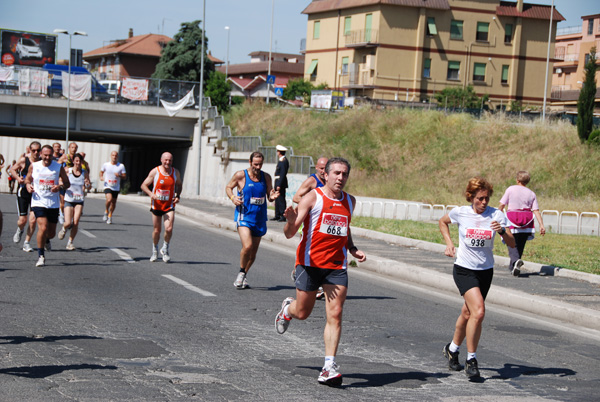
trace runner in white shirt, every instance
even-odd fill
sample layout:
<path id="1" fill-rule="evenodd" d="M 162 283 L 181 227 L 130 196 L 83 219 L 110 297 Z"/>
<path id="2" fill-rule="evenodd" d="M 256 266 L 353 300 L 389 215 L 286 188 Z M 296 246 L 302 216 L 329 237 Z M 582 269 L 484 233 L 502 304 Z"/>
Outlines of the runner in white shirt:
<path id="1" fill-rule="evenodd" d="M 41 153 L 41 160 L 30 165 L 25 181 L 28 192 L 32 194 L 31 207 L 35 215 L 38 228 L 37 236 L 38 250 L 38 260 L 35 266 L 40 267 L 45 265 L 45 259 L 44 248 L 49 240 L 55 237 L 60 205 L 59 191 L 65 189 L 69 188 L 70 184 L 68 177 L 63 167 L 53 159 L 53 151 L 52 147 L 48 145 L 43 145 Z"/>
<path id="2" fill-rule="evenodd" d="M 104 181 L 104 191 L 106 199 L 105 212 L 102 219 L 108 224 L 112 224 L 112 215 L 115 209 L 118 195 L 120 190 L 120 181 L 126 179 L 126 171 L 124 165 L 118 161 L 118 152 L 114 150 L 111 154 L 111 161 L 103 164 L 100 173 L 100 179 Z"/>
<path id="3" fill-rule="evenodd" d="M 66 190 L 64 198 L 64 206 L 65 220 L 64 225 L 58 235 L 59 241 L 65 237 L 66 232 L 70 230 L 70 234 L 68 242 L 66 246 L 66 250 L 75 250 L 75 246 L 73 245 L 73 241 L 78 231 L 78 227 L 84 204 L 85 190 L 91 186 L 88 172 L 82 168 L 83 156 L 78 153 L 73 158 L 73 167 L 67 169 L 67 172 L 71 186 Z"/>
<path id="4" fill-rule="evenodd" d="M 487 205 L 493 193 L 493 187 L 485 178 L 475 177 L 469 180 L 465 194 L 467 201 L 473 205 L 455 208 L 439 220 L 439 226 L 446 244 L 445 256 L 456 257 L 453 272 L 454 280 L 465 301 L 456 323 L 453 340 L 443 348 L 443 353 L 448 361 L 449 370 L 460 371 L 462 368 L 458 360 L 459 347 L 466 337 L 468 355 L 465 366 L 465 373 L 471 380 L 480 377 L 476 353 L 482 329 L 482 324 L 485 314 L 485 299 L 492 283 L 494 261 L 493 248 L 495 234 L 498 233 L 509 247 L 514 247 L 515 243 L 513 235 L 506 228 L 508 224 L 505 215 L 500 211 Z M 450 223 L 459 225 L 459 247 L 456 251 L 450 235 Z"/>

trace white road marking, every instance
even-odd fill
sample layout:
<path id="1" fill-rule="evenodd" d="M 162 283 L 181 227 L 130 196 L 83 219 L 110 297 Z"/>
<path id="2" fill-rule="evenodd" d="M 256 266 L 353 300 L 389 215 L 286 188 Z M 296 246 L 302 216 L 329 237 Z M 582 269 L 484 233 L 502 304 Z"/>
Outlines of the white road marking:
<path id="1" fill-rule="evenodd" d="M 82 229 L 79 229 L 79 232 L 84 234 L 86 236 L 90 238 L 97 238 L 97 236 L 96 236 L 90 232 L 86 230 Z"/>
<path id="2" fill-rule="evenodd" d="M 109 249 L 118 255 L 118 256 L 129 263 L 135 263 L 135 261 L 130 255 L 123 251 L 119 249 L 115 248 L 111 248 Z"/>
<path id="3" fill-rule="evenodd" d="M 204 296 L 211 297 L 216 297 L 216 295 L 207 291 L 203 290 L 192 285 L 178 278 L 171 275 L 162 275 L 162 276 L 175 282 L 176 283 L 181 285 L 187 289 L 198 293 Z"/>

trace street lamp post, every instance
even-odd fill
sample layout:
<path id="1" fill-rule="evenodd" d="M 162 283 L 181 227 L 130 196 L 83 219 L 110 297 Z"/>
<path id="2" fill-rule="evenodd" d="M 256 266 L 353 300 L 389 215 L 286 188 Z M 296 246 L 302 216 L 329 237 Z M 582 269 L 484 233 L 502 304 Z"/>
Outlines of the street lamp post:
<path id="1" fill-rule="evenodd" d="M 270 39 L 269 57 L 268 64 L 268 76 L 271 75 L 272 49 L 273 28 L 274 10 L 274 0 L 272 0 L 272 9 L 271 18 Z M 270 98 L 270 85 L 271 84 L 267 83 L 267 94 L 266 103 L 269 104 Z"/>
<path id="2" fill-rule="evenodd" d="M 202 32 L 201 45 L 200 79 L 199 96 L 199 114 L 198 121 L 199 137 L 197 145 L 199 147 L 201 146 L 202 128 L 203 96 L 204 65 L 205 41 L 205 30 L 206 0 L 203 0 Z M 196 170 L 197 174 L 196 187 L 196 195 L 200 195 L 200 191 L 201 163 L 200 159 L 201 157 L 201 153 L 200 151 L 196 163 L 197 163 Z"/>
<path id="3" fill-rule="evenodd" d="M 547 50 L 546 67 L 545 75 L 544 88 L 543 110 L 542 111 L 542 121 L 545 122 L 546 109 L 547 97 L 548 77 L 549 73 L 549 60 L 551 41 L 552 28 L 554 8 L 554 0 L 552 0 L 550 19 Z"/>
<path id="4" fill-rule="evenodd" d="M 230 27 L 226 25 L 225 29 L 227 32 L 227 44 L 226 63 L 226 83 L 228 78 L 229 56 L 229 52 L 230 36 Z M 229 93 L 228 102 L 230 106 L 231 104 L 231 93 Z"/>
<path id="5" fill-rule="evenodd" d="M 66 129 L 66 149 L 68 149 L 69 143 L 70 109 L 70 98 L 71 88 L 70 84 L 71 74 L 71 67 L 72 39 L 72 35 L 87 36 L 87 33 L 82 31 L 74 31 L 73 33 L 69 33 L 67 30 L 61 29 L 54 29 L 54 33 L 64 34 L 69 36 L 69 53 L 68 72 L 67 87 L 68 85 L 67 94 L 67 106 Z"/>

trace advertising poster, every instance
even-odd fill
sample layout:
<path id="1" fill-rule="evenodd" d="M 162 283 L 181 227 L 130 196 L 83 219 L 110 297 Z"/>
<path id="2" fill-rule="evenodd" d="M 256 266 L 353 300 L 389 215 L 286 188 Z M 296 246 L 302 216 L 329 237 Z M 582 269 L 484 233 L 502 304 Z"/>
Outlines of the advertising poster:
<path id="1" fill-rule="evenodd" d="M 45 64 L 54 64 L 56 57 L 57 35 L 28 32 L 11 30 L 0 28 L 1 49 L 0 50 L 0 59 L 3 65 L 7 66 L 18 65 L 26 66 L 41 67 Z"/>

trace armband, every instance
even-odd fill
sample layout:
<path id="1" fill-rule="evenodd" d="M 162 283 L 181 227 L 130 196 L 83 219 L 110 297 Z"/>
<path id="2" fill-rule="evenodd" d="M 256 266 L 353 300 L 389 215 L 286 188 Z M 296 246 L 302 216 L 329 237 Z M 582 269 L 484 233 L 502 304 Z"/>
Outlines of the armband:
<path id="1" fill-rule="evenodd" d="M 230 198 L 230 200 L 233 200 L 234 199 L 234 195 L 231 195 Z"/>
<path id="2" fill-rule="evenodd" d="M 352 252 L 356 251 L 359 249 L 355 246 L 353 246 L 349 248 L 349 251 Z"/>

